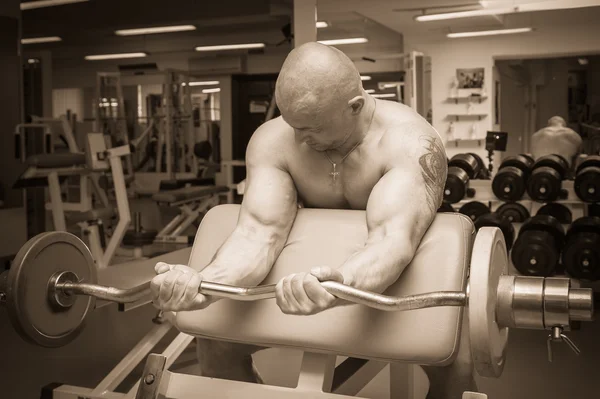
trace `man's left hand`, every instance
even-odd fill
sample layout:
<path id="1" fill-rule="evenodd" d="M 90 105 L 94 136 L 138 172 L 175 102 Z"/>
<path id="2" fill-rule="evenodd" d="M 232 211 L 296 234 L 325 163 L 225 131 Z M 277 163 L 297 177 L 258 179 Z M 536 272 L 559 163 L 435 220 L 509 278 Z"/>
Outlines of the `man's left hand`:
<path id="1" fill-rule="evenodd" d="M 310 273 L 299 273 L 290 275 L 280 280 L 276 286 L 276 302 L 284 314 L 305 315 L 310 315 L 318 313 L 333 306 L 337 299 L 322 287 L 320 281 L 335 281 L 340 283 L 344 283 L 344 278 L 340 271 L 327 267 L 319 267 L 312 269 Z"/>

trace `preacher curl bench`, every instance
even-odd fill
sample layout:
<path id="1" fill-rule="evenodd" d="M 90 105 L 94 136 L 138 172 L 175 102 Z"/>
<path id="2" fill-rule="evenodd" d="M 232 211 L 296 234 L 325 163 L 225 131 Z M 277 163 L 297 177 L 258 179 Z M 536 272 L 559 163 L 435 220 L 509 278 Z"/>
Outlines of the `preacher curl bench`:
<path id="1" fill-rule="evenodd" d="M 173 398 L 182 399 L 202 397 L 319 398 L 339 398 L 354 396 L 389 362 L 391 372 L 413 365 L 445 366 L 455 361 L 461 336 L 468 337 L 475 369 L 482 377 L 499 377 L 503 372 L 510 328 L 549 330 L 548 343 L 563 341 L 577 349 L 565 335 L 573 321 L 592 321 L 594 312 L 592 290 L 571 286 L 571 279 L 509 276 L 506 247 L 502 233 L 496 227 L 481 227 L 476 234 L 472 220 L 462 214 L 439 213 L 423 238 L 411 263 L 396 282 L 382 295 L 362 291 L 334 282 L 321 283 L 331 294 L 356 304 L 331 309 L 315 315 L 302 317 L 283 314 L 273 301 L 275 282 L 288 274 L 307 270 L 316 265 L 339 265 L 364 245 L 367 234 L 365 211 L 300 209 L 287 242 L 271 272 L 261 286 L 249 288 L 228 286 L 206 281 L 199 288 L 200 293 L 228 298 L 217 302 L 204 310 L 164 314 L 165 321 L 182 331 L 177 339 L 190 343 L 194 336 L 263 346 L 302 349 L 304 354 L 297 386 L 293 388 L 254 384 L 181 374 L 169 370 L 174 352 L 148 355 L 142 377 L 128 393 L 107 392 L 106 387 L 119 384 L 113 381 L 95 389 L 66 386 L 56 388 L 54 398 Z M 28 341 L 43 346 L 61 346 L 77 338 L 97 298 L 122 303 L 149 299 L 149 275 L 142 276 L 119 289 L 96 285 L 97 272 L 88 249 L 78 238 L 65 232 L 49 232 L 33 238 L 20 250 L 10 270 L 0 275 L 0 297 L 6 304 L 15 329 Z M 205 267 L 236 226 L 241 206 L 228 204 L 212 208 L 203 219 L 196 236 L 189 263 L 200 270 Z M 409 373 L 401 372 L 390 379 L 392 397 L 415 398 L 407 384 Z M 485 394 L 466 392 L 462 398 L 486 398 Z M 336 355 L 349 358 L 336 368 Z M 134 354 L 138 364 L 145 356 Z"/>

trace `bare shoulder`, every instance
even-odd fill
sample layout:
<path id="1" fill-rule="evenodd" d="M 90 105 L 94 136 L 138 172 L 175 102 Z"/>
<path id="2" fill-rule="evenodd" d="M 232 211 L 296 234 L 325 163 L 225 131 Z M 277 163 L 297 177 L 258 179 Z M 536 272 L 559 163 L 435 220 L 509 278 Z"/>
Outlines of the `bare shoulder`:
<path id="1" fill-rule="evenodd" d="M 381 138 L 381 148 L 385 151 L 390 163 L 408 161 L 412 164 L 414 160 L 420 159 L 423 155 L 431 154 L 446 163 L 446 154 L 444 146 L 440 136 L 436 130 L 426 120 L 413 110 L 405 105 L 398 103 L 391 103 L 391 105 L 386 104 L 386 108 L 384 110 L 385 132 Z"/>
<path id="2" fill-rule="evenodd" d="M 280 166 L 284 165 L 284 157 L 285 149 L 289 144 L 289 127 L 280 117 L 268 121 L 258 127 L 250 139 L 247 147 L 246 156 L 246 161 L 249 166 L 265 165 Z"/>

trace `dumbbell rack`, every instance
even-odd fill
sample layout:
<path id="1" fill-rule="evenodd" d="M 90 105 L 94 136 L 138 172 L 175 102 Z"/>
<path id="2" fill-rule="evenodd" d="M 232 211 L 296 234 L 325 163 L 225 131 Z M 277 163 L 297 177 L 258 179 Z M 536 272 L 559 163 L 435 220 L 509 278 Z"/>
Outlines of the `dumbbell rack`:
<path id="1" fill-rule="evenodd" d="M 492 190 L 492 180 L 469 180 L 469 193 L 461 201 L 450 204 L 456 212 L 464 205 L 470 202 L 477 201 L 485 204 L 490 208 L 491 212 L 495 212 L 498 208 L 507 202 L 496 197 Z M 571 211 L 573 221 L 577 219 L 588 215 L 588 204 L 580 200 L 575 193 L 573 180 L 562 180 L 562 188 L 566 194 L 566 198 L 561 199 L 551 202 L 567 206 Z M 520 204 L 526 208 L 531 216 L 536 215 L 540 208 L 547 204 L 533 200 L 526 194 L 519 200 L 514 202 Z M 600 281 L 581 281 L 572 277 L 559 274 L 555 274 L 556 277 L 570 277 L 579 286 L 583 288 L 591 288 L 596 292 L 600 292 Z M 509 253 L 509 271 L 511 275 L 519 276 L 522 275 L 515 267 Z M 512 223 L 515 230 L 515 239 L 518 235 L 521 227 L 524 223 Z M 562 224 L 566 232 L 571 224 Z"/>

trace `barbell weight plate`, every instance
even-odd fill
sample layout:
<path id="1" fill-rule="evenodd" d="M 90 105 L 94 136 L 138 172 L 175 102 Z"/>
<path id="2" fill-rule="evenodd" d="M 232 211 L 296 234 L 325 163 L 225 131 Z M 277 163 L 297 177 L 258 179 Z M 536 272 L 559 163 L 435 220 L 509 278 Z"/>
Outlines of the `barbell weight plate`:
<path id="1" fill-rule="evenodd" d="M 588 166 L 578 171 L 574 181 L 574 190 L 576 194 L 582 201 L 590 203 L 600 202 L 600 166 Z"/>
<path id="2" fill-rule="evenodd" d="M 469 284 L 469 299 L 468 308 L 470 343 L 475 368 L 480 376 L 496 378 L 501 375 L 504 367 L 509 333 L 509 328 L 500 328 L 497 322 L 496 311 L 498 286 L 501 275 L 508 275 L 508 266 L 506 246 L 502 232 L 498 228 L 490 227 L 482 227 L 477 233 L 473 247 L 471 258 Z"/>
<path id="3" fill-rule="evenodd" d="M 570 224 L 572 221 L 572 213 L 569 208 L 562 204 L 556 203 L 550 203 L 543 206 L 537 211 L 536 215 L 550 215 L 554 217 L 562 224 Z"/>
<path id="4" fill-rule="evenodd" d="M 507 201 L 515 201 L 522 198 L 526 190 L 526 174 L 520 169 L 514 166 L 503 166 L 496 174 L 492 182 L 492 191 L 497 198 Z"/>
<path id="5" fill-rule="evenodd" d="M 472 201 L 465 204 L 460 208 L 458 212 L 467 216 L 473 221 L 475 221 L 482 216 L 491 212 L 490 208 L 485 204 L 481 202 L 477 201 Z"/>
<path id="6" fill-rule="evenodd" d="M 448 164 L 449 167 L 457 167 L 464 170 L 467 174 L 470 179 L 475 179 L 479 175 L 481 166 L 473 155 L 467 153 L 461 154 L 457 154 L 451 158 Z"/>
<path id="7" fill-rule="evenodd" d="M 510 251 L 514 241 L 515 230 L 511 222 L 505 220 L 499 215 L 495 213 L 490 213 L 483 215 L 476 220 L 474 224 L 476 229 L 478 230 L 483 227 L 496 227 L 500 229 L 504 237 L 505 242 L 507 246 L 507 252 Z"/>
<path id="8" fill-rule="evenodd" d="M 38 345 L 51 348 L 66 345 L 78 336 L 84 325 L 86 317 L 95 305 L 95 298 L 88 296 L 78 296 L 69 308 L 56 308 L 48 299 L 48 285 L 52 276 L 59 272 L 68 271 L 75 273 L 80 282 L 97 284 L 97 277 L 95 263 L 88 248 L 79 238 L 67 232 L 55 231 L 42 233 L 30 239 L 18 252 L 8 273 L 6 302 L 9 315 L 16 331 L 26 340 Z"/>
<path id="9" fill-rule="evenodd" d="M 533 170 L 527 182 L 527 192 L 532 199 L 542 202 L 551 202 L 557 200 L 560 194 L 562 182 L 562 177 L 555 169 L 547 166 L 542 166 Z"/>
<path id="10" fill-rule="evenodd" d="M 448 167 L 448 173 L 445 185 L 444 192 L 444 201 L 450 203 L 450 204 L 459 202 L 461 200 L 465 197 L 469 180 L 469 177 L 466 172 L 462 169 L 455 166 Z"/>
<path id="11" fill-rule="evenodd" d="M 514 202 L 514 203 L 508 202 L 510 203 L 505 203 L 496 209 L 496 213 L 502 218 L 512 223 L 522 223 L 530 217 L 530 214 L 526 207 L 519 203 Z"/>

